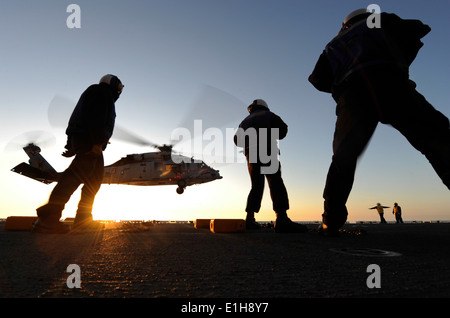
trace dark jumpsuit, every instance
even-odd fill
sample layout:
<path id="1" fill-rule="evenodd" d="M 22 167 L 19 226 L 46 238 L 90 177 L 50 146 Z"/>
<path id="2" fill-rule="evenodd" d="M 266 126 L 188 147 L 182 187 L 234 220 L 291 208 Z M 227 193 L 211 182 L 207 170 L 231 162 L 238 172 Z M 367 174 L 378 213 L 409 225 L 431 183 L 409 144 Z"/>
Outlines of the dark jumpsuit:
<path id="1" fill-rule="evenodd" d="M 71 116 L 67 130 L 68 140 L 66 147 L 75 157 L 71 164 L 60 176 L 57 184 L 52 191 L 47 204 L 38 208 L 37 213 L 38 217 L 51 221 L 57 222 L 61 217 L 65 205 L 78 187 L 82 184 L 81 196 L 75 218 L 75 222 L 92 219 L 92 210 L 95 197 L 101 186 L 103 180 L 104 166 L 103 154 L 94 154 L 91 150 L 94 145 L 101 145 L 105 148 L 113 132 L 115 121 L 115 99 L 114 92 L 109 85 L 102 83 L 90 86 L 81 96 Z"/>
<path id="2" fill-rule="evenodd" d="M 244 144 L 240 144 L 239 140 L 244 141 L 239 138 L 239 132 L 235 137 L 235 144 L 240 147 L 244 147 L 244 151 L 247 159 L 248 169 L 251 181 L 251 189 L 247 199 L 246 212 L 259 212 L 264 190 L 265 179 L 267 179 L 273 204 L 273 209 L 277 214 L 284 213 L 289 209 L 289 201 L 287 191 L 281 175 L 281 166 L 277 157 L 276 163 L 270 162 L 263 162 L 266 160 L 261 160 L 260 153 L 260 135 L 258 134 L 255 140 L 246 139 Z M 277 129 L 278 133 L 278 139 L 282 139 L 286 136 L 288 128 L 284 121 L 277 115 L 266 109 L 254 109 L 241 123 L 239 127 L 244 132 L 249 129 L 255 129 L 255 133 L 259 133 L 260 129 L 266 129 L 267 135 L 267 145 L 265 154 L 269 155 L 275 151 L 278 153 L 275 137 L 270 134 L 272 129 Z M 277 166 L 274 173 L 262 173 L 261 170 L 272 164 Z M 253 149 L 255 156 L 253 160 Z"/>
<path id="3" fill-rule="evenodd" d="M 323 223 L 330 227 L 339 228 L 346 222 L 348 213 L 346 203 L 352 188 L 357 161 L 367 145 L 379 122 L 389 124 L 405 136 L 412 146 L 424 154 L 446 186 L 450 189 L 450 126 L 448 118 L 434 108 L 415 88 L 415 84 L 409 80 L 409 67 L 423 43 L 419 40 L 431 30 L 419 20 L 404 20 L 393 14 L 381 13 L 381 28 L 368 28 L 365 19 L 357 23 L 331 41 L 321 55 L 309 80 L 318 90 L 330 93 L 337 102 L 336 111 L 337 116 L 333 144 L 333 155 L 323 194 L 324 204 Z"/>

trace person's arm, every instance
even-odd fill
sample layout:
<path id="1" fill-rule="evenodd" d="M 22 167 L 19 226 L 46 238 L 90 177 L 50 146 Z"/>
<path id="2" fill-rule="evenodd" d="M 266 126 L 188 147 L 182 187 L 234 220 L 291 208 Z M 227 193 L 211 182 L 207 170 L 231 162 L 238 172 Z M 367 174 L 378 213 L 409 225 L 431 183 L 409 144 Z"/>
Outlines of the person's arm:
<path id="1" fill-rule="evenodd" d="M 281 140 L 285 138 L 287 134 L 288 130 L 288 125 L 277 115 L 273 113 L 272 112 L 271 119 L 271 128 L 278 128 L 279 130 L 279 134 L 278 139 Z"/>
<path id="2" fill-rule="evenodd" d="M 328 93 L 332 93 L 333 75 L 331 66 L 326 55 L 324 51 L 320 56 L 317 62 L 313 71 L 309 77 L 308 80 L 317 90 Z"/>

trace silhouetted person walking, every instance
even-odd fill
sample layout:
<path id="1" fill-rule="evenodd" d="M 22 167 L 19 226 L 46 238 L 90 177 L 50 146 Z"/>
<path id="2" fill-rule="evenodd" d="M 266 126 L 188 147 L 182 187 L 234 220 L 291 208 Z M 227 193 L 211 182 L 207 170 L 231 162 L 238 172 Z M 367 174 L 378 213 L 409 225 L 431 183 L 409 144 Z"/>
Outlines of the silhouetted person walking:
<path id="1" fill-rule="evenodd" d="M 394 205 L 392 213 L 394 214 L 396 221 L 396 223 L 403 223 L 402 216 L 402 210 L 398 203 L 394 203 Z"/>
<path id="2" fill-rule="evenodd" d="M 266 102 L 261 99 L 255 99 L 252 104 L 248 106 L 249 115 L 242 121 L 234 137 L 234 141 L 237 147 L 244 147 L 244 152 L 247 160 L 248 168 L 251 181 L 251 189 L 247 201 L 246 210 L 247 214 L 246 221 L 246 229 L 258 229 L 259 227 L 255 219 L 254 214 L 259 212 L 264 190 L 265 179 L 267 179 L 273 204 L 273 208 L 276 213 L 275 232 L 306 232 L 307 228 L 300 224 L 293 222 L 288 218 L 287 213 L 289 206 L 288 194 L 281 175 L 281 165 L 278 159 L 279 150 L 277 146 L 277 139 L 281 140 L 287 135 L 288 127 L 284 121 L 277 115 L 271 112 Z"/>
<path id="3" fill-rule="evenodd" d="M 61 175 L 50 196 L 47 204 L 37 209 L 38 219 L 32 231 L 40 233 L 61 233 L 68 232 L 70 228 L 59 221 L 66 203 L 77 188 L 83 183 L 81 195 L 72 230 L 94 230 L 101 229 L 103 225 L 92 220 L 92 209 L 95 197 L 102 183 L 104 168 L 103 153 L 113 132 L 115 121 L 115 103 L 121 94 L 123 86 L 120 80 L 115 75 L 106 75 L 100 79 L 100 84 L 94 84 L 87 88 L 80 98 L 70 118 L 66 133 L 68 137 L 66 151 L 62 155 L 66 157 L 76 156 L 70 165 Z"/>
<path id="4" fill-rule="evenodd" d="M 384 217 L 384 208 L 390 208 L 386 206 L 383 206 L 379 203 L 377 203 L 377 205 L 368 209 L 376 209 L 378 213 L 380 218 L 380 224 L 387 223 Z"/>
<path id="5" fill-rule="evenodd" d="M 384 13 L 380 14 L 381 28 L 367 26 L 367 19 L 370 14 L 364 8 L 353 12 L 346 18 L 339 33 L 326 47 L 309 78 L 310 82 L 320 91 L 331 93 L 337 104 L 336 110 L 337 118 L 333 143 L 333 155 L 324 190 L 324 208 L 322 228 L 325 234 L 335 235 L 347 219 L 346 203 L 352 188 L 357 160 L 367 145 L 379 122 L 391 125 L 404 135 L 414 147 L 425 155 L 445 185 L 450 189 L 450 137 L 449 120 L 426 101 L 424 97 L 415 90 L 415 84 L 409 80 L 409 68 L 423 44 L 420 40 L 432 29 L 418 20 L 404 20 L 393 14 Z"/>

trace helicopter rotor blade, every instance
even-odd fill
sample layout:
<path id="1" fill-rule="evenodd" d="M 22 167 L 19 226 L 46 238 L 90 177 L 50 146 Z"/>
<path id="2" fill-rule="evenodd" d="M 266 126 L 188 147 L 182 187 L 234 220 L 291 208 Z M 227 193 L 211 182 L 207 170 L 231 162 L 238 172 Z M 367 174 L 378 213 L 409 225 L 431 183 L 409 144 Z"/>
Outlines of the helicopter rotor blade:
<path id="1" fill-rule="evenodd" d="M 55 95 L 51 101 L 49 105 L 48 112 L 48 118 L 50 125 L 54 128 L 64 128 L 66 127 L 72 112 L 75 106 L 75 103 L 69 99 L 63 96 L 59 95 Z"/>
<path id="2" fill-rule="evenodd" d="M 68 98 L 58 94 L 54 96 L 49 105 L 48 112 L 48 118 L 50 125 L 54 128 L 65 128 L 69 120 L 73 110 L 75 106 L 74 102 Z M 128 130 L 121 127 L 116 124 L 115 127 L 113 137 L 115 139 L 124 141 L 132 143 L 141 146 L 145 146 L 158 147 L 158 145 L 151 142 L 135 134 Z"/>
<path id="3" fill-rule="evenodd" d="M 230 124 L 245 113 L 245 103 L 229 93 L 209 85 L 204 85 L 197 97 L 188 109 L 190 109 L 177 127 L 187 128 L 192 134 L 192 139 L 199 136 L 193 135 L 198 132 L 194 128 L 195 119 L 201 120 L 203 129 L 215 127 L 218 128 L 224 128 L 226 124 Z M 48 119 L 52 127 L 57 128 L 65 128 L 68 122 L 76 103 L 65 97 L 60 95 L 55 95 L 50 103 L 48 113 Z M 142 146 L 150 146 L 159 149 L 161 146 L 150 141 L 116 124 L 112 138 Z M 186 140 L 170 140 L 170 145 L 175 146 Z"/>
<path id="4" fill-rule="evenodd" d="M 212 128 L 223 128 L 228 124 L 234 123 L 237 119 L 242 117 L 246 110 L 245 103 L 238 98 L 231 94 L 215 87 L 208 85 L 203 85 L 202 89 L 190 106 L 188 111 L 178 126 L 179 127 L 186 128 L 193 133 L 200 132 L 195 130 L 194 123 L 195 120 L 201 120 L 202 126 L 203 129 Z M 179 141 L 174 140 L 173 143 L 177 145 Z M 193 134 L 192 134 L 192 139 L 198 136 Z"/>
<path id="5" fill-rule="evenodd" d="M 114 132 L 112 138 L 135 144 L 141 146 L 150 146 L 156 148 L 160 147 L 159 146 L 159 145 L 153 143 L 133 133 L 128 130 L 121 127 L 117 125 L 115 125 Z"/>
<path id="6" fill-rule="evenodd" d="M 171 140 L 172 144 L 182 151 L 179 153 L 189 153 L 194 155 L 194 157 L 203 159 L 207 161 L 213 161 L 217 164 L 226 165 L 231 162 L 239 162 L 238 153 L 234 152 L 229 154 L 223 153 L 205 153 L 205 140 L 197 140 L 202 137 L 203 132 L 210 128 L 221 131 L 223 137 L 228 135 L 228 128 L 235 129 L 241 119 L 248 115 L 246 104 L 241 100 L 235 96 L 225 91 L 209 85 L 203 85 L 199 93 L 191 104 L 188 111 L 178 127 L 189 129 L 191 138 L 187 140 L 183 138 Z M 232 145 L 226 145 L 225 149 L 235 149 L 234 143 L 231 140 Z M 201 128 L 195 126 L 195 120 L 200 120 Z M 196 145 L 200 145 L 201 149 L 195 149 Z M 222 140 L 228 143 L 227 137 Z M 193 141 L 195 138 L 198 142 Z"/>
<path id="7" fill-rule="evenodd" d="M 44 131 L 29 131 L 18 136 L 14 138 L 5 146 L 4 151 L 7 152 L 11 152 L 20 150 L 27 145 L 32 143 L 41 147 L 51 147 L 56 144 L 56 140 L 55 136 L 51 133 Z"/>

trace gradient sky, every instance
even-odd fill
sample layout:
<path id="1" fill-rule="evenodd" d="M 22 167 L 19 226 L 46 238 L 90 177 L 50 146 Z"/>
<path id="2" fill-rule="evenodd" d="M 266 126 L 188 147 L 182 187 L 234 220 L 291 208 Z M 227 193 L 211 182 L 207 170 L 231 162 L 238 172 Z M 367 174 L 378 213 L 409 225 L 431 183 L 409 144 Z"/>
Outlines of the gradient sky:
<path id="1" fill-rule="evenodd" d="M 289 126 L 288 137 L 280 142 L 283 173 L 291 204 L 288 214 L 295 221 L 320 220 L 323 206 L 322 193 L 332 153 L 331 145 L 335 121 L 335 104 L 329 95 L 316 91 L 307 79 L 325 45 L 336 35 L 344 17 L 353 10 L 366 7 L 373 2 L 320 0 L 199 0 L 121 1 L 111 0 L 1 1 L 0 8 L 0 70 L 0 130 L 0 219 L 12 215 L 35 215 L 35 209 L 46 202 L 53 185 L 48 186 L 12 173 L 10 169 L 28 158 L 18 145 L 26 143 L 24 133 L 41 130 L 56 138 L 55 144 L 42 148 L 43 156 L 59 171 L 64 170 L 71 161 L 60 156 L 65 142 L 64 127 L 57 127 L 49 122 L 49 106 L 55 95 L 64 98 L 73 107 L 83 91 L 107 72 L 119 75 L 126 87 L 116 106 L 118 124 L 156 143 L 168 143 L 175 128 L 195 119 L 214 119 L 218 128 L 235 128 L 246 115 L 246 105 L 256 98 L 264 98 L 272 110 L 283 118 Z M 425 158 L 411 146 L 402 135 L 389 126 L 380 124 L 358 165 L 354 187 L 348 202 L 349 221 L 378 220 L 375 210 L 368 209 L 378 202 L 391 207 L 395 201 L 402 206 L 405 220 L 450 220 L 450 194 Z M 244 218 L 245 203 L 250 185 L 246 165 L 242 163 L 223 165 L 210 164 L 220 169 L 224 179 L 188 188 L 182 196 L 176 194 L 174 186 L 152 187 L 113 186 L 103 185 L 96 199 L 94 217 L 100 219 L 192 220 L 198 218 Z M 423 40 L 425 44 L 411 68 L 411 76 L 417 83 L 418 89 L 436 108 L 449 117 L 450 31 L 450 1 L 376 1 L 382 11 L 397 13 L 401 18 L 420 19 L 433 29 Z M 105 163 L 109 165 L 129 153 L 149 152 L 154 150 L 113 140 L 105 153 Z M 66 7 L 73 2 L 81 7 L 81 29 L 68 29 Z M 257 220 L 275 220 L 268 190 Z M 63 217 L 74 216 L 79 196 L 78 190 L 66 207 Z M 191 108 L 200 104 L 203 108 L 201 114 L 192 115 Z M 205 88 L 215 102 L 203 103 Z M 385 219 L 394 220 L 389 208 Z M 18 143 L 15 151 L 11 151 L 11 143 Z"/>

